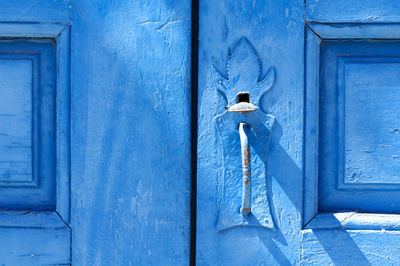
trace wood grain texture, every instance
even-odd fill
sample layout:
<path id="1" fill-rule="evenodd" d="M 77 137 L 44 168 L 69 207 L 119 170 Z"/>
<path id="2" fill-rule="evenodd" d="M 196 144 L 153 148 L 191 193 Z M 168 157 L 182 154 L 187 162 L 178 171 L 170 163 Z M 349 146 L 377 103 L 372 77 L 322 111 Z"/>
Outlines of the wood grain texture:
<path id="1" fill-rule="evenodd" d="M 0 101 L 0 122 L 2 125 L 0 132 L 0 182 L 6 184 L 32 181 L 32 121 L 32 99 L 34 84 L 32 76 L 34 66 L 32 60 L 28 58 L 24 59 L 18 59 L 16 55 L 14 58 L 4 58 L 0 57 L 0 93 L 2 97 Z"/>
<path id="2" fill-rule="evenodd" d="M 370 230 L 313 230 L 303 230 L 302 253 L 301 265 L 397 265 L 400 260 L 399 251 L 399 232 L 376 231 Z"/>
<path id="3" fill-rule="evenodd" d="M 69 184 L 70 179 L 69 150 L 69 93 L 70 89 L 69 82 L 70 69 L 69 60 L 69 32 L 66 24 L 36 23 L 21 23 L 11 22 L 9 23 L 0 23 L 0 35 L 3 39 L 0 48 L 1 60 L 17 61 L 26 60 L 31 61 L 31 71 L 27 74 L 32 77 L 30 91 L 22 91 L 17 87 L 21 85 L 15 74 L 21 77 L 27 69 L 23 67 L 12 68 L 5 66 L 2 78 L 5 95 L 12 92 L 23 98 L 28 94 L 32 94 L 32 99 L 23 112 L 32 112 L 31 119 L 24 119 L 22 123 L 13 123 L 17 128 L 19 134 L 31 126 L 31 133 L 34 171 L 33 180 L 25 186 L 21 186 L 22 181 L 15 186 L 14 182 L 3 182 L 0 195 L 0 237 L 0 265 L 41 265 L 46 264 L 69 265 L 71 261 L 71 232 L 68 225 L 70 208 L 69 203 L 70 199 Z M 3 99 L 2 108 L 8 110 L 16 110 L 19 105 L 25 104 L 21 101 L 15 102 L 9 97 Z M 11 153 L 2 151 L 5 158 L 12 158 Z M 2 131 L 11 127 L 5 127 L 6 123 L 1 123 Z M 44 38 L 40 40 L 32 40 L 32 36 Z M 14 136 L 19 135 L 15 132 L 9 132 Z M 50 204 L 45 203 L 50 197 Z M 21 12 L 21 20 L 25 14 Z M 24 37 L 14 39 L 8 37 Z M 4 211 L 6 210 L 22 210 L 20 211 Z M 40 155 L 35 154 L 35 149 Z"/>
<path id="4" fill-rule="evenodd" d="M 68 244 L 70 241 L 71 235 L 70 231 L 67 227 L 65 227 L 55 229 L 43 228 L 0 228 L 0 265 L 24 265 L 28 266 L 43 265 L 70 265 L 70 249 Z"/>
<path id="5" fill-rule="evenodd" d="M 398 231 L 400 227 L 400 215 L 398 214 L 365 213 L 347 212 L 338 212 L 334 213 L 321 213 L 317 215 L 306 225 L 305 229 L 336 229 L 341 230 L 345 229 L 356 230 L 383 230 Z"/>
<path id="6" fill-rule="evenodd" d="M 36 22 L 0 22 L 0 36 L 9 38 L 13 37 L 17 37 L 28 38 L 26 37 L 35 38 L 56 38 L 60 37 L 60 33 L 65 29 L 69 27 L 69 22 L 58 23 L 46 22 L 34 23 Z"/>
<path id="7" fill-rule="evenodd" d="M 56 43 L 52 40 L 14 39 L 16 40 L 1 40 L 0 45 L 0 88 L 2 97 L 0 111 L 0 185 L 1 189 L 0 200 L 0 210 L 54 210 L 56 203 L 56 160 L 55 155 L 56 145 L 54 137 L 55 133 L 56 65 Z"/>
<path id="8" fill-rule="evenodd" d="M 348 22 L 351 23 L 372 23 L 379 22 L 377 23 L 400 22 L 400 2 L 396 1 L 388 0 L 373 1 L 369 0 L 354 0 L 350 1 L 346 0 L 338 0 L 334 1 L 328 0 L 308 0 L 306 4 L 306 21 L 312 21 L 338 23 Z"/>
<path id="9" fill-rule="evenodd" d="M 34 23 L 43 22 L 69 22 L 71 14 L 71 0 L 1 0 L 0 21 L 9 22 L 36 22 Z"/>
<path id="10" fill-rule="evenodd" d="M 307 23 L 307 28 L 312 30 L 318 37 L 316 38 L 329 39 L 400 39 L 400 24 L 392 23 Z M 312 39 L 312 35 L 309 35 Z"/>
<path id="11" fill-rule="evenodd" d="M 354 211 L 392 213 L 399 213 L 399 162 L 400 136 L 397 132 L 400 127 L 400 121 L 395 108 L 400 104 L 400 92 L 399 79 L 400 61 L 398 56 L 400 52 L 398 41 L 372 41 L 368 40 L 360 41 L 332 41 L 322 41 L 321 50 L 321 67 L 319 140 L 319 211 L 323 212 L 338 211 Z"/>
<path id="12" fill-rule="evenodd" d="M 190 1 L 76 1 L 73 8 L 72 31 L 72 192 L 73 265 L 187 265 L 189 261 L 190 241 L 190 195 L 191 191 L 190 150 L 190 10 Z"/>

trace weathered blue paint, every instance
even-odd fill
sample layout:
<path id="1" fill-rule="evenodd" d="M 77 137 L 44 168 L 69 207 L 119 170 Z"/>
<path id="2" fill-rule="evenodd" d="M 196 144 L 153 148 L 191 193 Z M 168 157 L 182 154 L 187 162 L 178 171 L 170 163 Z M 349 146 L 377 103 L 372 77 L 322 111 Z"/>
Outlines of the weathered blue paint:
<path id="1" fill-rule="evenodd" d="M 303 44 L 304 40 L 304 1 L 228 1 L 200 1 L 199 62 L 199 118 L 197 196 L 197 248 L 196 259 L 198 265 L 279 265 L 300 264 L 301 215 L 302 205 L 302 168 L 304 72 Z M 249 142 L 251 155 L 252 179 L 252 209 L 250 215 L 243 217 L 239 212 L 241 200 L 242 175 L 238 126 L 241 121 L 249 125 Z M 250 92 L 250 102 L 261 108 L 245 114 L 225 112 L 225 108 L 236 104 L 237 92 Z M 257 82 L 263 80 L 272 87 L 260 98 Z M 271 114 L 276 118 L 273 127 L 267 126 L 261 122 L 269 116 L 265 114 Z M 232 207 L 224 209 L 222 203 L 231 203 Z M 266 221 L 257 217 L 254 213 L 265 215 Z M 213 122 L 217 114 L 223 114 L 216 117 L 217 128 L 214 128 Z M 224 218 L 228 221 L 228 226 L 222 227 Z M 222 85 L 226 87 L 224 94 L 216 90 L 224 91 Z M 228 191 L 222 192 L 224 184 Z M 235 122 L 223 122 L 231 119 Z M 253 135 L 260 132 L 261 136 Z"/>
<path id="2" fill-rule="evenodd" d="M 71 53 L 72 81 L 72 133 L 71 137 L 72 145 L 72 265 L 188 265 L 190 248 L 190 196 L 191 192 L 190 147 L 190 84 L 191 6 L 188 0 L 91 1 L 79 1 L 72 2 L 72 49 Z"/>
<path id="3" fill-rule="evenodd" d="M 312 0 L 306 1 L 305 19 L 301 3 L 281 1 L 249 2 L 233 1 L 203 1 L 200 6 L 199 96 L 200 97 L 197 226 L 197 262 L 201 265 L 218 264 L 241 265 L 300 265 L 390 265 L 399 263 L 398 248 L 399 195 L 398 146 L 399 116 L 396 108 L 399 104 L 399 39 L 400 34 L 399 3 L 391 1 L 344 1 Z M 221 195 L 218 190 L 221 174 L 227 167 L 227 162 L 219 163 L 218 158 L 234 140 L 221 138 L 221 130 L 216 132 L 212 127 L 213 113 L 222 113 L 226 100 L 231 106 L 234 96 L 224 98 L 212 93 L 219 76 L 210 69 L 210 64 L 223 71 L 225 62 L 224 49 L 241 36 L 247 36 L 262 58 L 268 59 L 268 65 L 274 65 L 277 73 L 276 85 L 261 99 L 266 109 L 277 118 L 272 132 L 267 165 L 267 181 L 272 215 L 277 231 L 269 231 L 264 228 L 235 228 L 217 233 L 213 232 L 214 221 L 221 218 L 219 203 L 235 197 L 228 193 Z M 240 89 L 251 94 L 254 87 L 247 78 L 256 72 L 249 67 L 242 67 L 239 74 L 245 77 Z M 306 37 L 301 33 L 305 27 Z M 230 75 L 220 71 L 231 80 Z M 306 59 L 302 57 L 304 48 Z M 252 183 L 255 178 L 252 172 Z"/>
<path id="4" fill-rule="evenodd" d="M 400 138 L 397 132 L 400 127 L 400 117 L 396 112 L 396 107 L 400 100 L 400 58 L 396 55 L 400 53 L 400 42 L 396 41 L 322 41 L 321 46 L 321 81 L 320 85 L 319 162 L 320 166 L 319 195 L 319 212 L 354 210 L 361 212 L 378 212 L 395 213 L 400 211 L 400 200 L 398 196 L 400 186 Z"/>
<path id="5" fill-rule="evenodd" d="M 48 1 L 47 5 L 42 1 L 7 1 L 1 10 L 0 27 L 0 80 L 1 104 L 0 149 L 1 153 L 0 202 L 0 265 L 24 265 L 67 264 L 71 263 L 71 231 L 69 226 L 70 210 L 70 154 L 69 123 L 70 104 L 69 95 L 70 89 L 69 78 L 70 72 L 69 49 L 69 20 L 70 14 L 69 1 Z"/>
<path id="6" fill-rule="evenodd" d="M 16 39 L 14 40 L 4 40 L 0 42 L 0 92 L 2 96 L 0 103 L 0 123 L 3 127 L 0 131 L 0 187 L 2 191 L 0 195 L 0 210 L 54 210 L 56 205 L 55 150 L 55 107 L 56 55 L 55 42 L 51 40 L 40 40 Z"/>
<path id="7" fill-rule="evenodd" d="M 246 123 L 239 123 L 239 133 L 241 146 L 242 168 L 242 203 L 240 208 L 240 212 L 243 216 L 247 216 L 251 211 L 251 162 L 250 149 L 248 141 L 248 129 Z"/>
<path id="8" fill-rule="evenodd" d="M 65 0 L 27 1 L 4 1 L 0 10 L 0 101 L 0 161 L 13 159 L 13 163 L 0 163 L 0 265 L 137 265 L 150 264 L 163 265 L 188 265 L 190 245 L 190 195 L 191 191 L 190 150 L 190 80 L 191 11 L 190 1 L 72 1 Z M 21 184 L 39 182 L 38 191 Z M 43 147 L 39 160 L 31 147 Z M 37 162 L 41 165 L 39 178 L 34 173 Z M 10 144 L 21 148 L 11 153 Z M 25 167 L 18 167 L 17 160 L 25 162 Z M 43 190 L 50 200 L 38 194 Z M 40 80 L 38 87 L 32 85 Z"/>
<path id="9" fill-rule="evenodd" d="M 216 1 L 200 0 L 198 156 L 197 194 L 196 263 L 203 265 L 398 265 L 400 260 L 399 118 L 396 108 L 399 104 L 400 4 L 395 1 L 352 0 Z M 0 11 L 0 207 L 0 264 L 9 265 L 148 265 L 183 265 L 189 262 L 190 214 L 190 93 L 191 7 L 189 1 L 125 1 L 11 0 L 3 2 Z M 243 186 L 239 123 L 246 123 L 252 181 Z M 237 103 L 238 93 L 249 93 L 249 103 Z M 245 217 L 239 213 L 243 202 L 252 209 Z"/>
<path id="10" fill-rule="evenodd" d="M 270 136 L 273 131 L 274 117 L 263 113 L 260 107 L 253 112 L 245 113 L 234 113 L 226 111 L 215 118 L 217 128 L 218 144 L 221 148 L 221 158 L 217 158 L 223 167 L 222 171 L 219 173 L 217 186 L 218 198 L 217 204 L 218 208 L 218 218 L 216 222 L 216 229 L 219 231 L 228 229 L 239 226 L 260 226 L 268 228 L 274 228 L 274 223 L 269 202 L 270 198 L 268 187 L 268 176 L 266 175 L 267 161 L 267 152 Z M 242 151 L 248 145 L 243 145 L 238 130 L 241 123 L 246 123 L 248 128 L 247 133 L 249 152 L 247 156 L 251 158 L 251 178 L 252 185 L 246 187 L 252 190 L 247 190 L 243 186 L 244 178 L 249 172 L 245 173 L 243 170 L 243 162 Z M 240 213 L 243 206 L 243 196 L 247 198 L 247 202 L 251 202 L 251 211 L 249 215 L 244 216 Z"/>
<path id="11" fill-rule="evenodd" d="M 2 7 L 0 11 L 0 17 L 3 22 L 16 22 L 21 23 L 32 22 L 40 24 L 44 22 L 55 23 L 69 23 L 71 16 L 71 0 L 55 0 L 51 1 L 47 0 L 46 1 L 38 0 L 11 0 L 9 1 L 2 1 Z"/>
<path id="12" fill-rule="evenodd" d="M 339 23 L 377 23 L 400 22 L 400 3 L 396 1 L 386 0 L 381 0 L 378 2 L 370 0 L 362 1 L 364 0 L 354 0 L 350 1 L 344 0 L 337 0 L 333 2 L 329 0 L 306 0 L 306 19 L 310 22 Z"/>
<path id="13" fill-rule="evenodd" d="M 399 99 L 400 87 L 398 83 L 399 59 L 399 17 L 400 7 L 398 2 L 386 1 L 315 1 L 311 0 L 307 2 L 306 13 L 307 26 L 306 35 L 306 87 L 304 211 L 303 222 L 301 263 L 305 265 L 397 265 L 400 260 L 398 249 L 399 241 L 399 195 L 397 161 L 399 139 L 396 134 L 399 122 L 396 107 L 400 103 Z"/>
<path id="14" fill-rule="evenodd" d="M 225 96 L 227 102 L 226 106 L 230 109 L 238 103 L 240 94 L 248 93 L 249 103 L 254 103 L 261 106 L 260 101 L 264 94 L 271 88 L 275 81 L 275 67 L 270 67 L 265 75 L 263 72 L 261 60 L 256 50 L 247 38 L 241 37 L 229 50 L 228 59 L 226 65 L 226 69 L 227 73 L 226 77 L 217 70 L 214 66 L 213 71 L 212 78 L 218 78 L 216 85 L 217 90 Z"/>
<path id="15" fill-rule="evenodd" d="M 367 213 L 348 212 L 337 212 L 333 213 L 321 213 L 315 216 L 305 227 L 307 229 L 337 229 L 341 230 L 345 229 L 356 230 L 379 230 L 396 231 L 400 229 L 400 215 L 396 214 Z"/>
<path id="16" fill-rule="evenodd" d="M 223 168 L 218 181 L 218 219 L 216 229 L 220 231 L 239 226 L 262 226 L 273 229 L 274 223 L 271 214 L 268 196 L 266 169 L 267 159 L 267 149 L 272 127 L 274 122 L 274 116 L 266 114 L 251 102 L 260 105 L 260 98 L 273 86 L 275 79 L 275 71 L 272 66 L 264 77 L 261 73 L 261 63 L 258 55 L 251 43 L 245 38 L 241 38 L 234 45 L 230 52 L 227 65 L 228 78 L 224 78 L 213 66 L 210 74 L 215 89 L 228 99 L 225 110 L 221 115 L 217 115 L 214 120 L 217 126 L 218 142 L 222 151 L 222 158 L 217 158 L 222 162 Z M 252 69 L 255 73 L 246 73 L 242 71 Z M 246 124 L 246 133 L 239 125 Z M 253 165 L 251 169 L 247 169 L 250 165 L 250 157 Z M 250 175 L 254 177 L 250 186 Z"/>

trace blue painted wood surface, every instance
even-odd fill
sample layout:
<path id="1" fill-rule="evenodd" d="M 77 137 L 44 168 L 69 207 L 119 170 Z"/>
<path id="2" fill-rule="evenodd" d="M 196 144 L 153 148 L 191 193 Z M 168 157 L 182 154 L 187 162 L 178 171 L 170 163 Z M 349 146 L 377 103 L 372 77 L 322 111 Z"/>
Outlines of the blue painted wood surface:
<path id="1" fill-rule="evenodd" d="M 395 108 L 399 103 L 399 53 L 400 19 L 400 5 L 395 1 L 345 0 L 273 1 L 200 1 L 199 58 L 199 88 L 196 265 L 395 265 L 399 263 L 399 187 L 398 173 L 399 119 Z M 35 118 L 35 94 L 25 94 L 36 77 L 25 74 L 36 67 L 34 53 L 22 59 L 21 54 L 0 52 L 0 93 L 8 98 L 0 100 L 0 159 L 27 162 L 24 167 L 0 164 L 0 264 L 9 265 L 154 265 L 184 265 L 189 263 L 191 171 L 190 166 L 190 97 L 191 1 L 68 1 L 68 0 L 3 1 L 0 11 L 0 47 L 21 49 L 31 42 L 55 42 L 52 52 L 54 62 L 39 73 L 45 87 L 54 89 L 42 99 L 45 105 L 41 110 L 42 126 L 51 125 L 35 138 L 35 128 L 26 125 Z M 250 147 L 259 152 L 251 162 L 254 191 L 263 193 L 252 193 L 252 207 L 270 215 L 267 226 L 256 224 L 257 220 L 218 232 L 219 202 L 240 202 L 242 190 L 240 173 L 227 192 L 221 193 L 221 177 L 227 169 L 241 169 L 237 127 L 233 126 L 232 133 L 222 126 L 233 138 L 219 138 L 213 120 L 236 100 L 237 90 L 250 93 L 250 102 L 256 103 L 254 96 L 263 80 L 270 81 L 272 65 L 275 70 L 269 91 L 260 99 L 261 110 L 277 119 L 262 138 L 249 136 Z M 34 184 L 44 179 L 35 177 L 34 148 L 36 140 L 48 134 L 43 143 L 48 151 L 40 167 L 49 171 L 53 184 L 47 187 L 53 203 L 41 209 L 30 197 L 10 202 L 24 193 L 9 190 L 15 182 Z M 231 56 L 241 39 L 251 51 Z M 23 141 L 17 144 L 24 148 L 17 152 L 7 150 L 16 139 Z M 227 87 L 226 98 L 218 91 L 218 84 Z M 15 122 L 6 119 L 11 115 L 20 119 Z M 245 122 L 242 115 L 234 123 Z M 264 149 L 270 136 L 269 150 Z"/>
<path id="2" fill-rule="evenodd" d="M 45 89 L 52 89 L 40 99 L 44 106 L 39 110 L 42 117 L 41 126 L 53 124 L 52 132 L 40 132 L 51 136 L 52 143 L 42 141 L 46 148 L 53 152 L 52 156 L 41 158 L 40 164 L 55 162 L 52 166 L 52 206 L 43 211 L 29 211 L 27 204 L 14 209 L 9 201 L 0 209 L 0 265 L 39 265 L 43 264 L 66 265 L 72 263 L 76 265 L 136 265 L 141 264 L 182 265 L 188 263 L 190 246 L 190 195 L 191 191 L 190 148 L 190 68 L 191 9 L 189 1 L 142 2 L 126 3 L 113 2 L 101 3 L 75 2 L 73 8 L 70 1 L 35 1 L 9 1 L 2 3 L 0 23 L 0 37 L 8 39 L 17 37 L 29 44 L 31 37 L 55 43 L 56 50 L 51 51 L 53 66 L 42 65 L 39 77 Z M 26 141 L 26 151 L 16 154 L 29 161 L 32 151 L 27 147 L 38 138 L 28 138 L 34 133 L 29 121 L 35 118 L 35 93 L 30 96 L 28 83 L 33 83 L 26 71 L 38 68 L 19 64 L 3 63 L 2 69 L 2 95 L 9 95 L 7 104 L 2 104 L 4 114 L 18 115 L 21 119 L 11 127 L 1 129 Z M 12 181 L 31 181 L 33 174 L 22 177 L 12 175 L 1 179 L 6 183 Z M 72 177 L 70 171 L 70 136 L 73 140 Z M 10 43 L 8 47 L 22 51 L 20 46 Z M 26 197 L 17 201 L 20 205 L 32 199 Z M 2 152 L 10 160 L 17 160 L 10 153 Z M 72 82 L 72 101 L 70 101 L 70 74 Z M 74 235 L 71 239 L 70 214 Z M 71 136 L 69 124 L 71 119 L 73 126 Z M 11 141 L 7 139 L 1 150 Z M 70 193 L 70 176 L 73 181 Z M 10 92 L 9 87 L 19 87 Z M 19 208 L 22 211 L 6 211 Z M 46 97 L 53 97 L 50 103 Z M 73 198 L 73 206 L 68 202 Z M 1 196 L 6 197 L 3 189 Z"/>
<path id="3" fill-rule="evenodd" d="M 3 125 L 1 133 L 0 145 L 1 149 L 0 156 L 0 179 L 3 184 L 18 182 L 27 182 L 32 181 L 33 177 L 32 172 L 32 127 L 26 127 L 27 124 L 31 124 L 32 118 L 32 99 L 34 84 L 32 77 L 33 71 L 33 60 L 27 59 L 7 58 L 1 58 L 0 65 L 0 78 L 1 82 L 0 86 L 2 98 L 1 108 L 0 123 Z M 15 89 L 10 91 L 10 87 Z"/>
<path id="4" fill-rule="evenodd" d="M 217 130 L 218 144 L 221 148 L 222 158 L 218 158 L 224 170 L 218 177 L 217 187 L 218 219 L 216 229 L 220 231 L 239 226 L 261 226 L 273 228 L 274 224 L 270 209 L 268 188 L 271 181 L 266 177 L 268 144 L 275 118 L 262 109 L 266 107 L 261 102 L 262 98 L 275 83 L 275 67 L 269 67 L 266 74 L 262 73 L 261 61 L 258 53 L 247 38 L 242 37 L 230 48 L 227 63 L 227 77 L 219 72 L 215 67 L 211 68 L 209 84 L 227 100 L 225 110 L 220 114 L 216 114 L 213 121 Z M 247 123 L 249 131 L 249 148 L 247 156 L 251 158 L 247 160 L 252 166 L 250 171 L 243 168 L 242 139 L 240 132 L 240 123 Z M 252 207 L 247 211 L 248 215 L 242 216 L 244 206 L 251 203 Z M 243 108 L 244 112 L 239 111 L 246 103 L 248 108 Z M 247 203 L 242 200 L 246 199 Z"/>
<path id="5" fill-rule="evenodd" d="M 335 0 L 334 2 L 329 0 L 306 0 L 306 21 L 314 21 L 332 23 L 341 23 L 345 22 L 352 23 L 381 23 L 400 22 L 400 4 L 398 1 L 384 0 L 380 0 L 379 2 L 370 0 Z"/>
<path id="6" fill-rule="evenodd" d="M 398 249 L 399 238 L 400 236 L 398 231 L 393 232 L 389 231 L 371 230 L 346 230 L 340 229 L 338 230 L 307 230 L 303 231 L 302 248 L 302 257 L 301 264 L 304 265 L 397 265 L 400 260 Z"/>
<path id="7" fill-rule="evenodd" d="M 177 0 L 149 1 L 77 1 L 73 2 L 72 35 L 72 203 L 72 265 L 188 265 L 190 248 L 190 196 L 191 192 L 190 155 L 190 66 L 191 12 L 190 1 Z"/>
<path id="8" fill-rule="evenodd" d="M 234 113 L 226 111 L 222 114 L 215 117 L 215 123 L 217 130 L 218 140 L 218 144 L 221 148 L 221 154 L 223 158 L 218 158 L 223 166 L 224 170 L 218 177 L 217 193 L 218 216 L 218 221 L 216 221 L 215 230 L 221 231 L 230 229 L 233 230 L 239 226 L 264 227 L 274 229 L 274 220 L 271 214 L 270 197 L 269 188 L 271 183 L 266 174 L 266 170 L 268 167 L 266 155 L 271 135 L 271 127 L 273 130 L 274 117 L 266 114 L 259 108 L 250 113 Z M 239 125 L 242 123 L 247 123 L 249 128 L 248 133 L 249 156 L 251 161 L 251 172 L 245 171 L 242 166 L 241 138 L 239 135 Z M 243 175 L 250 172 L 251 177 L 250 195 L 246 196 L 251 203 L 251 211 L 249 215 L 243 216 L 241 212 L 243 205 L 243 198 L 246 192 L 243 188 L 243 182 L 245 182 Z"/>
<path id="9" fill-rule="evenodd" d="M 4 40 L 0 42 L 1 81 L 0 88 L 2 97 L 1 101 L 0 122 L 2 126 L 0 138 L 0 187 L 2 191 L 0 195 L 0 210 L 55 210 L 56 196 L 55 131 L 55 103 L 56 69 L 55 44 L 53 40 L 37 40 L 20 39 L 18 40 Z"/>
<path id="10" fill-rule="evenodd" d="M 8 0 L 4 0 L 0 2 L 2 7 L 0 10 L 1 21 L 8 22 L 33 22 L 37 23 L 50 22 L 70 22 L 71 14 L 71 0 Z"/>
<path id="11" fill-rule="evenodd" d="M 2 4 L 0 21 L 1 95 L 1 112 L 7 116 L 2 116 L 1 126 L 1 160 L 11 162 L 2 166 L 2 174 L 0 194 L 0 265 L 41 265 L 45 264 L 66 265 L 71 263 L 71 231 L 69 225 L 70 204 L 69 121 L 70 104 L 69 99 L 70 88 L 69 83 L 70 68 L 69 55 L 69 26 L 70 10 L 68 1 L 8 1 Z M 30 166 L 13 168 L 21 158 L 30 161 Z M 24 173 L 24 178 L 11 174 L 20 171 Z M 12 149 L 19 150 L 12 153 L 6 148 Z M 3 175 L 8 172 L 8 176 Z"/>
<path id="12" fill-rule="evenodd" d="M 398 143 L 397 129 L 399 121 L 396 108 L 399 104 L 398 66 L 399 46 L 397 39 L 400 32 L 398 24 L 400 7 L 396 1 L 317 1 L 309 0 L 306 9 L 306 20 L 311 22 L 306 27 L 306 86 L 304 206 L 301 265 L 397 265 L 400 260 L 398 256 L 399 234 L 399 205 L 397 201 L 399 196 L 397 163 Z"/>
<path id="13" fill-rule="evenodd" d="M 398 197 L 399 193 L 400 171 L 399 161 L 400 157 L 400 137 L 399 133 L 400 119 L 396 110 L 400 100 L 400 74 L 399 41 L 326 41 L 321 44 L 320 123 L 320 139 L 319 208 L 321 212 L 353 210 L 368 212 L 383 212 L 396 213 L 400 212 Z"/>
<path id="14" fill-rule="evenodd" d="M 21 228 L 12 227 L 8 228 L 0 228 L 0 246 L 0 264 L 8 266 L 31 265 L 70 265 L 70 251 L 68 243 L 70 242 L 71 237 L 68 230 L 64 228 Z"/>
<path id="15" fill-rule="evenodd" d="M 200 1 L 199 62 L 199 115 L 197 201 L 197 250 L 196 257 L 197 265 L 299 265 L 300 255 L 300 237 L 302 202 L 302 166 L 303 124 L 304 60 L 303 56 L 304 26 L 303 16 L 304 10 L 303 1 Z M 233 78 L 228 76 L 227 68 L 236 67 L 235 75 L 241 90 L 247 91 L 252 95 L 257 89 L 254 81 L 262 80 L 272 65 L 276 72 L 276 81 L 262 99 L 261 103 L 267 113 L 276 117 L 275 123 L 272 128 L 266 163 L 267 191 L 271 208 L 271 214 L 275 222 L 274 229 L 257 226 L 250 227 L 246 226 L 231 228 L 221 232 L 217 232 L 219 191 L 218 190 L 220 177 L 227 169 L 219 162 L 222 157 L 223 147 L 217 140 L 217 134 L 212 122 L 216 115 L 224 112 L 225 107 L 233 98 L 224 99 L 217 91 L 212 73 L 214 66 L 226 79 Z M 245 64 L 227 66 L 229 52 L 242 37 L 247 38 L 259 56 L 260 64 L 252 58 L 239 54 L 242 60 L 250 60 Z M 236 191 L 229 191 L 227 201 L 238 197 L 240 205 L 241 186 L 237 186 Z M 224 139 L 226 147 L 230 147 L 235 152 L 234 145 L 238 143 L 229 139 Z M 240 170 L 240 144 L 237 150 L 237 166 Z M 261 149 L 266 143 L 261 141 L 257 147 Z M 240 185 L 241 174 L 237 177 Z"/>
<path id="16" fill-rule="evenodd" d="M 398 133 L 399 120 L 396 109 L 399 104 L 398 59 L 398 46 L 399 26 L 399 3 L 391 1 L 310 1 L 306 3 L 305 25 L 302 19 L 302 3 L 240 1 L 200 2 L 199 96 L 200 110 L 199 117 L 197 233 L 197 265 L 238 265 L 394 265 L 399 263 L 398 250 L 399 193 L 398 186 Z M 220 176 L 230 168 L 218 161 L 224 150 L 234 151 L 235 140 L 227 139 L 219 141 L 211 122 L 216 114 L 221 113 L 232 97 L 225 98 L 215 92 L 213 67 L 228 80 L 225 65 L 230 54 L 227 50 L 244 35 L 253 45 L 262 60 L 261 69 L 273 64 L 276 69 L 276 83 L 263 99 L 269 114 L 275 115 L 277 127 L 271 129 L 271 141 L 267 158 L 267 177 L 273 181 L 266 186 L 271 199 L 271 213 L 277 225 L 276 230 L 242 227 L 217 232 L 216 227 L 219 218 L 218 203 L 242 195 L 239 188 L 219 196 Z M 251 93 L 254 88 L 246 78 L 240 86 Z M 239 69 L 243 77 L 250 77 L 251 66 Z M 304 51 L 307 59 L 302 57 Z"/>

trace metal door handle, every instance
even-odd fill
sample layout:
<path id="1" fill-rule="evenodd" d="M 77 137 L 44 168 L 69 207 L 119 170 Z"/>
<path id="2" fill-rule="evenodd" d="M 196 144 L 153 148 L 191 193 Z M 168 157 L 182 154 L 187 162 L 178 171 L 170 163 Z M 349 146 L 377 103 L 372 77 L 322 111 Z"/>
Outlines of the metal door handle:
<path id="1" fill-rule="evenodd" d="M 262 62 L 256 50 L 248 40 L 243 37 L 230 49 L 227 63 L 226 76 L 214 67 L 210 67 L 210 86 L 216 88 L 225 98 L 225 111 L 215 117 L 216 132 L 222 153 L 220 164 L 221 172 L 217 177 L 217 189 L 218 219 L 215 227 L 219 231 L 238 226 L 261 226 L 267 228 L 275 228 L 268 199 L 266 165 L 267 167 L 267 150 L 272 128 L 275 118 L 271 115 L 266 113 L 262 105 L 262 98 L 275 82 L 275 70 L 272 66 L 265 74 L 262 70 Z"/>
<path id="2" fill-rule="evenodd" d="M 242 204 L 240 209 L 240 213 L 244 216 L 250 215 L 251 209 L 251 171 L 250 154 L 250 150 L 247 133 L 248 131 L 248 127 L 246 123 L 239 123 L 239 131 L 241 147 L 242 167 L 243 177 L 242 175 L 243 180 L 242 189 Z"/>

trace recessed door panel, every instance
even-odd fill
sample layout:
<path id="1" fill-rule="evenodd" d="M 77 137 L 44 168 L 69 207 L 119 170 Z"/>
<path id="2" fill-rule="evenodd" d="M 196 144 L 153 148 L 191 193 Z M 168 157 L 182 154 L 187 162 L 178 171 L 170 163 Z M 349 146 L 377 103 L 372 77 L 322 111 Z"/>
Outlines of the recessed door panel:
<path id="1" fill-rule="evenodd" d="M 398 156 L 400 148 L 398 107 L 400 103 L 400 42 L 399 3 L 392 1 L 321 1 L 308 0 L 306 4 L 306 59 L 305 130 L 304 199 L 301 262 L 305 265 L 388 265 L 397 264 L 399 260 L 398 254 L 400 215 L 400 185 Z"/>
<path id="2" fill-rule="evenodd" d="M 55 103 L 56 89 L 56 45 L 54 40 L 48 39 L 35 40 L 23 38 L 19 39 L 6 39 L 0 40 L 0 119 L 1 128 L 0 135 L 0 186 L 1 190 L 0 197 L 0 210 L 54 210 L 56 205 L 56 186 L 55 161 L 56 143 L 55 139 L 56 119 Z"/>
<path id="3" fill-rule="evenodd" d="M 33 182 L 32 170 L 32 100 L 34 92 L 32 75 L 34 66 L 32 60 L 28 59 L 9 58 L 0 58 L 0 123 L 2 127 L 0 131 L 0 180 L 4 185 L 13 184 L 20 182 Z"/>
<path id="4" fill-rule="evenodd" d="M 0 264 L 9 265 L 36 265 L 51 264 L 64 265 L 70 263 L 71 231 L 69 226 L 70 210 L 70 195 L 69 184 L 70 180 L 69 123 L 70 106 L 69 101 L 69 25 L 62 23 L 24 23 L 2 22 L 0 26 L 0 231 L 1 253 Z M 21 1 L 19 10 L 23 13 L 25 7 Z"/>
<path id="5" fill-rule="evenodd" d="M 400 184 L 400 118 L 397 109 L 400 104 L 400 57 L 367 57 L 343 59 L 339 61 L 339 77 L 343 82 L 338 89 L 342 90 L 344 110 L 343 129 L 343 169 L 343 180 L 338 180 L 340 185 L 346 186 L 369 184 Z"/>
<path id="6" fill-rule="evenodd" d="M 321 45 L 320 117 L 319 122 L 320 131 L 319 200 L 319 210 L 323 212 L 330 211 L 359 210 L 369 212 L 399 212 L 400 178 L 400 118 L 397 109 L 400 104 L 400 41 L 345 41 L 324 41 Z"/>

